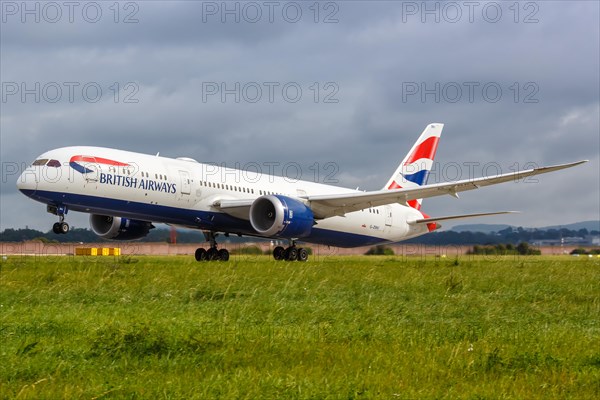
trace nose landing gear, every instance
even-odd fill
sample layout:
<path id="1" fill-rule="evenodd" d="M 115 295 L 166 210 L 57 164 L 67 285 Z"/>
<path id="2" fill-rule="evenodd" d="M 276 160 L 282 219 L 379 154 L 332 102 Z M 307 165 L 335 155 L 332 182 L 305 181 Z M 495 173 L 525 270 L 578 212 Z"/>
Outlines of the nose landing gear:
<path id="1" fill-rule="evenodd" d="M 68 233 L 70 229 L 69 224 L 65 222 L 65 216 L 69 209 L 65 206 L 61 206 L 47 205 L 47 211 L 52 214 L 59 216 L 59 222 L 54 223 L 52 229 L 55 234 L 64 234 Z"/>

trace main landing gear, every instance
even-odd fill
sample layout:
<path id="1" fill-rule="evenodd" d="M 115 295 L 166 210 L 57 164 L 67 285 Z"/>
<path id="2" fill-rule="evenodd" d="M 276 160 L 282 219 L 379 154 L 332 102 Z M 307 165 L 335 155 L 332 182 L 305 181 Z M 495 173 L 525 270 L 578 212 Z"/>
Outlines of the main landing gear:
<path id="1" fill-rule="evenodd" d="M 279 246 L 275 247 L 273 251 L 273 256 L 275 260 L 280 261 L 284 260 L 289 261 L 300 261 L 304 262 L 308 260 L 308 252 L 305 248 L 297 248 L 294 240 L 290 240 L 290 245 L 286 248 Z"/>
<path id="2" fill-rule="evenodd" d="M 70 229 L 69 224 L 65 222 L 65 215 L 67 214 L 68 210 L 66 206 L 61 206 L 47 205 L 47 211 L 59 217 L 59 222 L 54 223 L 52 229 L 55 234 L 64 234 L 68 233 Z"/>
<path id="3" fill-rule="evenodd" d="M 210 249 L 199 248 L 195 250 L 195 257 L 196 261 L 229 261 L 229 252 L 225 249 L 217 249 L 216 237 L 217 235 L 211 231 L 205 232 L 204 233 L 206 240 L 210 242 Z"/>

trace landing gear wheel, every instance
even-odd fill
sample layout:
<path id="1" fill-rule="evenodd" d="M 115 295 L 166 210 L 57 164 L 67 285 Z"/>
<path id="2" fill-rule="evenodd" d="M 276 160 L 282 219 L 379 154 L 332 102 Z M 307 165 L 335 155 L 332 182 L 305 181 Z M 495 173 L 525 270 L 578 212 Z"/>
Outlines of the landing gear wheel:
<path id="1" fill-rule="evenodd" d="M 56 234 L 65 234 L 69 232 L 69 225 L 65 221 L 65 216 L 68 211 L 68 207 L 65 205 L 56 205 L 48 204 L 47 207 L 47 211 L 52 214 L 58 216 L 59 221 L 53 224 L 52 231 Z"/>
<path id="2" fill-rule="evenodd" d="M 218 260 L 219 254 L 218 250 L 216 248 L 212 247 L 206 251 L 207 259 L 209 261 Z"/>
<path id="3" fill-rule="evenodd" d="M 64 234 L 68 233 L 70 228 L 68 224 L 65 222 L 57 222 L 53 224 L 53 228 L 52 229 L 55 234 Z"/>
<path id="4" fill-rule="evenodd" d="M 297 260 L 302 262 L 306 262 L 308 259 L 308 252 L 306 249 L 302 248 L 300 248 L 299 250 L 298 248 Z"/>
<path id="5" fill-rule="evenodd" d="M 195 252 L 195 257 L 196 261 L 206 261 L 207 259 L 207 251 L 203 248 L 197 248 Z"/>
<path id="6" fill-rule="evenodd" d="M 229 252 L 225 249 L 222 249 L 218 250 L 218 259 L 221 261 L 228 261 L 229 259 Z"/>
<path id="7" fill-rule="evenodd" d="M 279 246 L 277 246 L 273 251 L 273 255 L 274 259 L 278 261 L 286 259 L 285 258 L 285 250 L 283 247 Z"/>
<path id="8" fill-rule="evenodd" d="M 289 261 L 293 261 L 297 260 L 298 254 L 298 249 L 295 247 L 289 247 L 289 248 L 285 250 L 286 260 Z"/>

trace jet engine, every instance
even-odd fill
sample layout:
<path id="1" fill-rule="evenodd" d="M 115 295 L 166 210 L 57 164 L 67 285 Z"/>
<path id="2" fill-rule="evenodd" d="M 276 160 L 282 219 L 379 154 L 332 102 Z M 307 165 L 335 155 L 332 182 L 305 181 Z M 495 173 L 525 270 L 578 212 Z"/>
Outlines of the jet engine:
<path id="1" fill-rule="evenodd" d="M 299 200 L 280 195 L 266 195 L 256 199 L 251 206 L 250 211 L 250 221 L 253 228 L 262 235 L 269 237 L 294 238 L 301 238 L 309 235 L 315 222 L 312 210 Z"/>
<path id="2" fill-rule="evenodd" d="M 107 239 L 120 240 L 133 240 L 145 237 L 154 226 L 150 222 L 133 220 L 127 218 L 90 214 L 90 224 L 93 232 L 100 237 Z"/>

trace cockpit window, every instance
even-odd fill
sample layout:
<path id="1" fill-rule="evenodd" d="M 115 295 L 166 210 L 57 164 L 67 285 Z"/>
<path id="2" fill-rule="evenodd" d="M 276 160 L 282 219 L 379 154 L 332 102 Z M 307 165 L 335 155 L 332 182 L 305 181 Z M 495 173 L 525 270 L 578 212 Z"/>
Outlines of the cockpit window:
<path id="1" fill-rule="evenodd" d="M 48 161 L 48 159 L 37 159 L 39 160 L 35 160 L 32 164 L 34 166 L 41 166 L 46 165 L 46 164 Z"/>
<path id="2" fill-rule="evenodd" d="M 49 161 L 48 160 L 47 166 L 52 167 L 60 168 L 61 167 L 61 163 L 57 160 L 53 159 Z"/>

